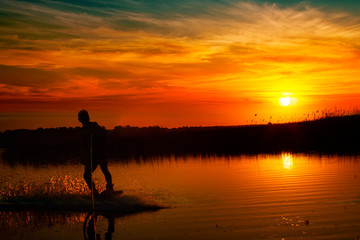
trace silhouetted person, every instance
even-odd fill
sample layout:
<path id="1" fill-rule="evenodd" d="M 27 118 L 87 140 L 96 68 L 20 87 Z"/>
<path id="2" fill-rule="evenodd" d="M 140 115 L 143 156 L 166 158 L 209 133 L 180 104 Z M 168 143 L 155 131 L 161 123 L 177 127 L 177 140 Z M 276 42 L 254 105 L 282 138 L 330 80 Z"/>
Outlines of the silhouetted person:
<path id="1" fill-rule="evenodd" d="M 92 180 L 92 174 L 99 164 L 105 177 L 107 185 L 106 186 L 106 193 L 109 194 L 114 193 L 112 181 L 112 177 L 108 169 L 105 148 L 106 133 L 104 128 L 99 126 L 96 122 L 90 122 L 90 118 L 88 112 L 85 110 L 81 110 L 78 114 L 78 119 L 82 124 L 82 136 L 84 144 L 84 148 L 83 161 L 85 165 L 84 178 L 86 182 L 90 189 L 92 188 L 95 196 L 99 196 L 99 193 L 95 186 L 94 182 Z"/>

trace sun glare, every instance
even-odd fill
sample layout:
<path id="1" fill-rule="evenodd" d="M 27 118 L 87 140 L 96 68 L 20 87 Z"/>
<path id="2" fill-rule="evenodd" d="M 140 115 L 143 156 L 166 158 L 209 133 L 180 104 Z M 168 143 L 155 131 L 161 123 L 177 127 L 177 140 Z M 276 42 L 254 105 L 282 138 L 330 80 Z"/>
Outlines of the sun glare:
<path id="1" fill-rule="evenodd" d="M 281 97 L 279 100 L 279 104 L 282 106 L 288 106 L 290 103 L 291 102 L 291 98 L 288 96 L 284 97 Z"/>
<path id="2" fill-rule="evenodd" d="M 279 98 L 279 103 L 280 105 L 285 107 L 287 106 L 291 106 L 296 104 L 298 99 L 294 97 L 293 96 L 291 93 L 283 93 L 283 96 Z"/>

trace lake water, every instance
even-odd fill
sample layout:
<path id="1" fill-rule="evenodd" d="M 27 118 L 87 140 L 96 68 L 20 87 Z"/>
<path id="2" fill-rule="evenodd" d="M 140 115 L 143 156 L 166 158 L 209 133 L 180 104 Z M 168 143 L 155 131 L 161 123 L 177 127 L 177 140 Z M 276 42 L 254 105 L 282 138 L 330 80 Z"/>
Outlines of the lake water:
<path id="1" fill-rule="evenodd" d="M 98 216 L 96 224 L 96 233 L 103 239 L 287 239 L 360 239 L 360 157 L 319 156 L 315 155 L 294 155 L 285 153 L 278 155 L 268 155 L 221 157 L 214 156 L 204 157 L 160 158 L 145 162 L 110 163 L 109 168 L 113 176 L 113 181 L 117 190 L 124 190 L 125 195 L 136 196 L 146 202 L 159 204 L 168 208 L 153 212 L 147 212 L 119 217 Z M 89 194 L 82 177 L 83 165 L 73 165 L 38 167 L 17 165 L 12 167 L 2 163 L 0 170 L 1 196 L 32 194 L 59 195 L 63 194 L 71 198 L 71 194 Z M 4 239 L 88 239 L 83 227 L 88 219 L 88 213 L 48 211 L 0 211 L 0 231 Z M 99 188 L 104 188 L 105 182 L 100 169 L 96 169 L 94 178 Z"/>

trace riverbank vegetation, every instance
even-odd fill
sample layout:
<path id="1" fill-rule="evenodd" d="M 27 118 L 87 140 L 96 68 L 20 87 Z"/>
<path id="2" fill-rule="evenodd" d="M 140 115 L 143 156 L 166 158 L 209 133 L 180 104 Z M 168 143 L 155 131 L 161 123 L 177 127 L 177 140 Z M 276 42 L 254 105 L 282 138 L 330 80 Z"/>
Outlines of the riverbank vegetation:
<path id="1" fill-rule="evenodd" d="M 143 127 L 119 126 L 107 131 L 107 150 L 108 158 L 115 160 L 144 159 L 151 157 L 165 155 L 210 155 L 214 154 L 219 155 L 254 154 L 264 153 L 266 154 L 279 153 L 284 151 L 296 153 L 316 152 L 322 154 L 360 154 L 360 115 L 350 115 L 352 116 L 328 117 L 317 120 L 282 124 L 271 124 L 240 126 L 189 127 L 175 128 L 171 129 L 158 127 Z M 60 128 L 29 130 L 11 130 L 0 133 L 0 147 L 2 148 L 3 160 L 10 164 L 21 163 L 33 163 L 44 164 L 66 162 L 79 160 L 82 148 L 81 127 L 71 128 L 60 127 Z"/>

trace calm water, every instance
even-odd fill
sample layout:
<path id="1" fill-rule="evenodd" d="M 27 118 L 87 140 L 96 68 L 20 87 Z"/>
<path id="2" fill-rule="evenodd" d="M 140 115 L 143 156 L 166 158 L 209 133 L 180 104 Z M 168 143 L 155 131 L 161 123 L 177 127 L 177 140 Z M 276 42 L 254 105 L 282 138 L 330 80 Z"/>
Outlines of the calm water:
<path id="1" fill-rule="evenodd" d="M 96 230 L 101 239 L 360 239 L 360 157 L 348 157 L 282 154 L 282 155 L 266 155 L 233 157 L 183 158 L 164 158 L 144 163 L 111 163 L 109 168 L 113 175 L 115 188 L 124 190 L 126 195 L 137 196 L 145 201 L 169 207 L 156 212 L 149 212 L 113 218 L 106 216 L 98 216 Z M 29 166 L 18 166 L 12 167 L 2 164 L 0 170 L 1 196 L 19 194 L 35 195 L 40 192 L 46 195 L 57 194 L 89 194 L 82 179 L 83 169 L 81 165 L 50 166 L 37 168 Z M 84 239 L 83 225 L 89 213 L 21 211 L 2 211 L 0 215 L 1 235 L 7 239 Z M 96 183 L 104 188 L 105 183 L 99 168 L 95 173 Z"/>

